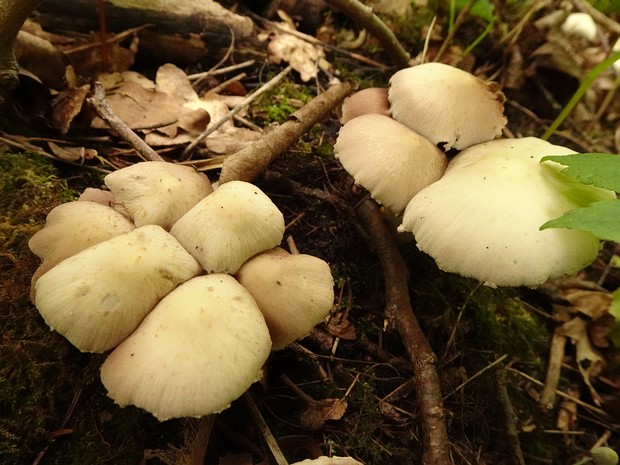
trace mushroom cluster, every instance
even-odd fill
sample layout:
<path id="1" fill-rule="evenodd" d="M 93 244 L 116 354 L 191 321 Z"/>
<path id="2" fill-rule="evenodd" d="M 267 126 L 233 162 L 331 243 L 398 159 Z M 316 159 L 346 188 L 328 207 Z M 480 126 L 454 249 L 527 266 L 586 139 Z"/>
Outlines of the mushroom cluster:
<path id="1" fill-rule="evenodd" d="M 83 352 L 110 352 L 101 367 L 101 379 L 111 398 L 121 406 L 135 405 L 153 414 L 159 421 L 180 417 L 199 417 L 221 412 L 258 380 L 270 352 L 304 336 L 329 313 L 334 300 L 333 280 L 329 266 L 321 258 L 300 254 L 292 255 L 279 248 L 285 228 L 283 215 L 267 195 L 250 183 L 232 180 L 214 190 L 206 176 L 189 167 L 165 162 L 141 162 L 110 174 L 103 179 L 110 191 L 86 190 L 80 200 L 58 206 L 49 213 L 45 226 L 30 239 L 29 247 L 43 261 L 32 280 L 32 299 L 46 323 Z"/>
<path id="2" fill-rule="evenodd" d="M 503 112 L 504 96 L 496 83 L 484 81 L 462 70 L 441 63 L 427 63 L 399 71 L 391 77 L 389 90 L 365 89 L 344 102 L 342 125 L 335 147 L 335 154 L 347 172 L 378 202 L 400 220 L 399 232 L 412 232 L 419 249 L 433 257 L 441 269 L 477 279 L 491 286 L 537 286 L 549 279 L 574 274 L 594 261 L 600 249 L 600 241 L 590 233 L 564 229 L 539 229 L 543 224 L 567 211 L 596 201 L 615 198 L 614 192 L 582 184 L 560 173 L 561 168 L 557 163 L 540 160 L 546 155 L 568 155 L 575 151 L 532 137 L 513 139 L 498 138 L 507 122 Z M 385 115 L 388 107 L 392 118 Z"/>

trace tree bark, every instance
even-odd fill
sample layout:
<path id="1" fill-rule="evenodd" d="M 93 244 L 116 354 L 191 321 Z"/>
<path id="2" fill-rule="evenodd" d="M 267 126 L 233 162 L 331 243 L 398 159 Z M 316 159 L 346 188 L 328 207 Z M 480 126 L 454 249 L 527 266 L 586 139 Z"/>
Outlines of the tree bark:
<path id="1" fill-rule="evenodd" d="M 16 87 L 18 82 L 18 68 L 13 49 L 16 38 L 20 29 L 25 21 L 32 12 L 40 0 L 0 0 L 0 89 L 4 89 L 9 90 Z"/>
<path id="2" fill-rule="evenodd" d="M 104 9 L 109 32 L 119 32 L 147 24 L 153 25 L 140 32 L 140 43 L 138 57 L 159 62 L 173 62 L 180 65 L 199 62 L 214 63 L 224 56 L 233 42 L 233 54 L 237 59 L 262 58 L 261 51 L 266 47 L 258 42 L 251 19 L 233 13 L 214 1 L 210 0 L 185 0 L 177 2 L 162 0 L 105 0 Z M 37 20 L 43 28 L 51 32 L 59 32 L 68 30 L 86 33 L 99 30 L 99 18 L 95 3 L 91 0 L 45 0 L 37 9 Z"/>

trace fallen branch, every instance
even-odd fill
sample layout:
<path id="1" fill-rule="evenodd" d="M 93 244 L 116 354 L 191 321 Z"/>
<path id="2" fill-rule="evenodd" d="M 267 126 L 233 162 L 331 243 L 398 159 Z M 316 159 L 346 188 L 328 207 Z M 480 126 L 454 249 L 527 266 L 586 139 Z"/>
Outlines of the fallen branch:
<path id="1" fill-rule="evenodd" d="M 146 160 L 153 161 L 164 161 L 164 159 L 156 152 L 142 139 L 125 124 L 113 111 L 109 103 L 105 98 L 105 91 L 101 82 L 95 82 L 93 86 L 93 95 L 87 99 L 88 103 L 93 106 L 98 115 L 123 139 L 130 144 L 139 155 Z"/>
<path id="2" fill-rule="evenodd" d="M 345 83 L 332 86 L 326 91 L 315 98 L 290 116 L 287 121 L 255 142 L 225 159 L 219 180 L 220 184 L 234 180 L 252 181 L 261 173 L 272 160 L 297 141 L 299 137 L 309 130 L 316 124 L 326 118 L 330 112 L 355 90 L 355 85 L 351 83 Z"/>
<path id="3" fill-rule="evenodd" d="M 16 87 L 18 83 L 18 67 L 14 53 L 14 46 L 17 35 L 23 24 L 40 0 L 2 0 L 0 6 L 0 89 L 6 90 L 10 90 Z"/>
<path id="4" fill-rule="evenodd" d="M 423 465 L 450 465 L 449 442 L 445 420 L 440 380 L 437 369 L 437 358 L 420 327 L 412 308 L 408 288 L 408 271 L 405 263 L 400 254 L 392 231 L 385 221 L 377 203 L 367 197 L 357 206 L 357 213 L 374 246 L 383 271 L 385 287 L 385 314 L 390 325 L 398 329 L 414 369 L 414 381 L 424 432 L 424 442 Z"/>
<path id="5" fill-rule="evenodd" d="M 341 11 L 348 16 L 360 27 L 365 29 L 379 41 L 387 53 L 392 59 L 398 67 L 403 68 L 410 66 L 410 62 L 411 58 L 409 54 L 403 47 L 398 40 L 391 29 L 373 12 L 372 8 L 367 6 L 356 0 L 325 0 L 329 5 Z"/>

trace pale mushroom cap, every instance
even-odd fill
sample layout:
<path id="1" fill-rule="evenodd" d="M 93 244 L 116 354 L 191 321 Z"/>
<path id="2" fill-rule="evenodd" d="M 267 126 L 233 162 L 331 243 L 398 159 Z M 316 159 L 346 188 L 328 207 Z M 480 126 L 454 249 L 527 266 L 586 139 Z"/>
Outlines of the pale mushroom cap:
<path id="1" fill-rule="evenodd" d="M 335 154 L 347 172 L 352 175 L 356 183 L 368 190 L 373 198 L 399 216 L 413 196 L 428 185 L 438 180 L 442 175 L 447 164 L 447 157 L 429 141 L 401 124 L 388 117 L 375 114 L 366 114 L 353 119 L 341 128 L 335 146 Z"/>
<path id="2" fill-rule="evenodd" d="M 134 227 L 133 223 L 112 208 L 92 201 L 76 201 L 64 203 L 53 208 L 47 216 L 45 226 L 31 237 L 28 243 L 30 250 L 41 259 L 54 258 L 57 262 L 90 246 L 121 234 L 131 231 Z"/>
<path id="3" fill-rule="evenodd" d="M 388 97 L 388 90 L 385 88 L 372 87 L 358 91 L 349 97 L 345 99 L 342 105 L 342 114 L 339 122 L 343 125 L 355 117 L 365 114 L 378 114 L 390 117 L 390 111 Z"/>
<path id="4" fill-rule="evenodd" d="M 45 226 L 31 237 L 28 244 L 33 253 L 44 260 L 32 276 L 30 297 L 33 302 L 35 301 L 35 284 L 39 277 L 51 269 L 63 260 L 93 245 L 104 241 L 115 236 L 131 231 L 135 228 L 132 222 L 126 217 L 110 207 L 93 201 L 76 201 L 62 204 L 51 210 L 47 217 Z"/>
<path id="5" fill-rule="evenodd" d="M 329 265 L 318 257 L 302 254 L 289 254 L 282 249 L 277 248 L 270 251 L 264 252 L 252 258 L 243 264 L 236 276 L 238 280 L 252 295 L 264 316 L 271 335 L 274 350 L 282 348 L 294 341 L 305 336 L 328 315 L 334 301 L 333 279 Z"/>
<path id="6" fill-rule="evenodd" d="M 503 113 L 505 97 L 495 82 L 488 83 L 463 70 L 440 63 L 427 63 L 401 70 L 394 74 L 390 81 L 389 97 L 392 117 L 396 120 L 430 140 L 434 144 L 439 144 L 446 150 L 453 148 L 460 150 L 475 144 L 489 141 L 500 135 L 507 121 Z"/>
<path id="7" fill-rule="evenodd" d="M 198 417 L 221 412 L 260 378 L 262 367 L 270 352 L 271 344 L 267 327 L 258 307 L 249 293 L 231 276 L 223 274 L 211 274 L 195 278 L 182 284 L 164 298 L 144 320 L 137 330 L 110 354 L 101 368 L 101 379 L 111 398 L 121 406 L 134 405 L 150 412 L 161 421 L 179 417 Z"/>
<path id="8" fill-rule="evenodd" d="M 362 463 L 350 457 L 336 457 L 338 456 L 328 457 L 325 456 L 314 459 L 307 459 L 290 465 L 363 465 Z"/>
<path id="9" fill-rule="evenodd" d="M 114 198 L 113 194 L 109 190 L 105 190 L 97 188 L 88 187 L 81 193 L 78 200 L 81 201 L 90 201 L 98 203 L 103 205 L 110 206 L 114 203 Z"/>
<path id="10" fill-rule="evenodd" d="M 64 336 L 82 352 L 102 352 L 114 347 L 130 334 L 160 299 L 180 283 L 200 273 L 202 268 L 179 243 L 159 226 L 152 225 L 141 227 L 90 247 L 66 259 L 41 276 L 35 284 L 36 295 L 35 304 L 48 325 Z"/>
<path id="11" fill-rule="evenodd" d="M 561 166 L 552 162 L 538 163 L 544 155 L 566 155 L 575 151 L 531 137 L 520 139 L 496 140 L 466 149 L 451 161 L 442 179 L 420 192 L 407 207 L 399 231 L 412 231 L 420 249 L 433 257 L 442 270 L 468 276 L 495 286 L 537 286 L 549 279 L 574 274 L 592 262 L 596 257 L 600 248 L 600 241 L 590 233 L 565 229 L 538 229 L 547 221 L 560 216 L 567 211 L 599 200 L 615 198 L 614 192 L 585 185 L 559 173 Z"/>
<path id="12" fill-rule="evenodd" d="M 561 25 L 561 29 L 565 34 L 578 36 L 583 38 L 590 42 L 594 42 L 596 40 L 598 32 L 596 23 L 592 17 L 588 13 L 582 12 L 574 12 L 569 14 Z"/>
<path id="13" fill-rule="evenodd" d="M 210 181 L 204 174 L 198 172 L 191 167 L 166 162 L 149 161 L 138 163 L 111 173 L 103 179 L 112 192 L 119 211 L 126 212 L 137 226 L 156 224 L 167 230 L 183 215 L 197 203 L 213 191 Z"/>
<path id="14" fill-rule="evenodd" d="M 179 241 L 202 265 L 207 272 L 218 272 L 235 273 L 246 260 L 256 254 L 279 245 L 284 235 L 284 217 L 276 206 L 258 187 L 244 181 L 231 181 L 218 187 L 216 191 L 201 201 L 172 226 L 171 232 Z"/>

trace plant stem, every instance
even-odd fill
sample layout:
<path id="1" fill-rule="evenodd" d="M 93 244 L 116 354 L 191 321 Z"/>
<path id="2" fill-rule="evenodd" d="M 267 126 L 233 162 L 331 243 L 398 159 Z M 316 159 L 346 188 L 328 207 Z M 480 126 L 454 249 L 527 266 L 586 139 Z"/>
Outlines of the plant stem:
<path id="1" fill-rule="evenodd" d="M 379 41 L 387 53 L 392 59 L 398 67 L 403 68 L 410 66 L 410 62 L 411 58 L 409 54 L 400 43 L 391 29 L 375 14 L 371 8 L 363 4 L 358 0 L 325 0 L 329 5 L 341 11 L 351 18 L 359 27 L 364 28 Z"/>
<path id="2" fill-rule="evenodd" d="M 594 67 L 587 75 L 574 94 L 553 122 L 541 137 L 541 139 L 546 140 L 550 137 L 568 116 L 580 100 L 596 78 L 616 61 L 620 59 L 620 52 L 616 52 Z"/>

